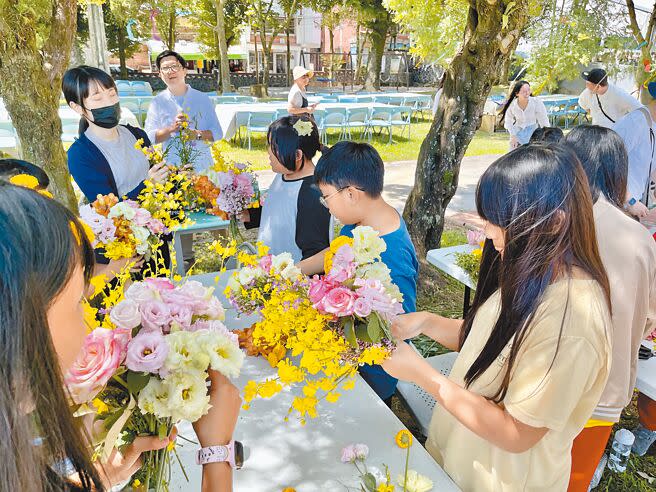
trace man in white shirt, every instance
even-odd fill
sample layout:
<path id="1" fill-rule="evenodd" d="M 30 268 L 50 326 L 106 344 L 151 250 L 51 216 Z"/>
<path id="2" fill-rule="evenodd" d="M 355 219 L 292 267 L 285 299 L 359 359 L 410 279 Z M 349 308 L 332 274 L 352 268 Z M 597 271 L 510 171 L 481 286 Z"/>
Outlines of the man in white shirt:
<path id="1" fill-rule="evenodd" d="M 654 130 L 654 122 L 656 118 L 656 82 L 652 82 L 647 85 L 650 97 L 647 107 L 641 106 L 637 109 L 629 113 L 614 124 L 612 129 L 618 133 L 624 142 L 629 158 L 626 205 L 630 214 L 639 219 L 656 214 L 650 212 L 648 207 L 653 204 L 653 194 L 648 192 L 648 187 L 651 180 L 651 176 L 656 169 L 654 162 L 654 157 L 656 142 L 656 134 Z"/>
<path id="2" fill-rule="evenodd" d="M 610 128 L 625 115 L 641 106 L 640 102 L 635 98 L 623 90 L 614 85 L 609 83 L 606 71 L 602 69 L 596 68 L 589 71 L 582 72 L 581 76 L 586 82 L 586 89 L 579 95 L 579 105 L 591 115 L 592 120 L 592 124 Z"/>
<path id="3" fill-rule="evenodd" d="M 186 71 L 184 58 L 176 52 L 168 50 L 161 53 L 156 60 L 156 64 L 159 70 L 161 79 L 166 83 L 167 89 L 163 91 L 154 98 L 149 108 L 145 125 L 145 130 L 153 144 L 158 143 L 163 143 L 168 152 L 166 159 L 168 164 L 180 165 L 180 157 L 172 141 L 171 137 L 179 130 L 187 114 L 190 128 L 195 132 L 197 140 L 192 142 L 195 148 L 193 167 L 198 172 L 204 171 L 212 165 L 212 157 L 210 149 L 211 143 L 222 138 L 223 134 L 211 99 L 205 94 L 193 88 L 186 84 Z"/>

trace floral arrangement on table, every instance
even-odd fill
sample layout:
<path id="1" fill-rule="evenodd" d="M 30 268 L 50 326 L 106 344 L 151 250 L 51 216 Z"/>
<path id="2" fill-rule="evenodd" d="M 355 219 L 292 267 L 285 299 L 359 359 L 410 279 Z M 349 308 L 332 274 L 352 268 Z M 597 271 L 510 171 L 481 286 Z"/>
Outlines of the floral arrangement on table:
<path id="1" fill-rule="evenodd" d="M 341 390 L 353 389 L 355 382 L 353 378 L 361 364 L 379 364 L 390 356 L 394 346 L 389 327 L 392 317 L 403 312 L 401 304 L 402 296 L 391 280 L 389 270 L 380 259 L 380 254 L 385 251 L 386 244 L 371 227 L 357 227 L 353 232 L 353 238 L 340 237 L 333 241 L 326 257 L 326 275 L 308 279 L 294 266 L 290 255 L 254 255 L 243 262 L 245 266 L 235 273 L 228 283 L 225 294 L 237 311 L 246 314 L 258 312 L 262 319 L 251 328 L 252 346 L 263 348 L 270 363 L 276 362 L 277 376 L 260 382 L 249 381 L 244 389 L 246 408 L 257 397 L 268 398 L 280 392 L 286 386 L 303 384 L 303 395 L 294 398 L 289 412 L 297 411 L 303 424 L 308 417 L 317 417 L 316 405 L 324 399 L 333 403 L 339 400 Z M 289 358 L 271 358 L 270 354 L 277 349 L 280 356 L 280 346 L 291 353 Z"/>
<path id="2" fill-rule="evenodd" d="M 456 265 L 466 271 L 469 275 L 473 282 L 477 282 L 478 280 L 483 249 L 486 237 L 482 231 L 467 230 L 467 240 L 469 245 L 477 247 L 469 253 L 455 253 L 456 261 Z"/>
<path id="3" fill-rule="evenodd" d="M 366 463 L 369 452 L 368 446 L 364 444 L 352 444 L 343 448 L 341 458 L 342 463 L 354 465 L 362 482 L 357 490 L 367 492 L 393 492 L 397 490 L 392 482 L 389 467 L 384 465 L 385 472 L 381 473 L 377 470 L 369 470 Z M 397 476 L 398 492 L 427 492 L 433 489 L 433 483 L 429 478 L 419 474 L 414 470 L 409 469 L 409 457 L 413 439 L 411 434 L 407 429 L 402 429 L 395 435 L 395 442 L 399 448 L 406 450 L 406 456 L 404 473 Z"/>
<path id="4" fill-rule="evenodd" d="M 106 257 L 113 260 L 124 258 L 130 258 L 139 255 L 149 258 L 161 244 L 161 239 L 157 236 L 168 232 L 163 222 L 157 218 L 153 217 L 149 211 L 141 207 L 138 202 L 131 200 L 119 201 L 115 194 L 104 195 L 98 195 L 96 200 L 91 204 L 80 207 L 80 218 L 91 230 L 95 237 L 92 244 L 94 248 L 102 248 Z"/>
<path id="5" fill-rule="evenodd" d="M 188 281 L 178 286 L 163 278 L 149 278 L 132 284 L 124 292 L 112 293 L 114 305 L 97 313 L 103 320 L 86 338 L 82 353 L 65 378 L 73 401 L 78 406 L 78 414 L 93 413 L 102 431 L 97 438 L 95 458 L 105 461 L 115 446 L 121 450 L 140 435 L 157 435 L 161 438 L 168 436 L 176 422 L 183 419 L 194 422 L 209 411 L 209 397 L 206 385 L 207 373 L 210 368 L 232 378 L 238 376 L 245 356 L 239 348 L 237 338 L 223 326 L 224 311 L 212 288 L 206 288 L 196 281 Z M 173 448 L 150 452 L 144 457 L 142 469 L 133 477 L 135 483 L 144 484 L 146 490 L 168 490 L 168 479 Z"/>

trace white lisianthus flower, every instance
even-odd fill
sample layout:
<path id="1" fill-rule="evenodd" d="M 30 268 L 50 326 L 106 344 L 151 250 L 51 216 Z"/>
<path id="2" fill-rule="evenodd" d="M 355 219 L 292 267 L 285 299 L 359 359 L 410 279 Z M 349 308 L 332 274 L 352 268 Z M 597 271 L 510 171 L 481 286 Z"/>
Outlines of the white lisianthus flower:
<path id="1" fill-rule="evenodd" d="M 166 340 L 169 345 L 169 352 L 163 366 L 163 370 L 160 374 L 166 374 L 183 371 L 193 372 L 200 371 L 205 371 L 209 365 L 210 359 L 206 351 L 197 342 L 199 338 L 197 332 L 179 331 L 175 331 L 166 336 Z"/>
<path id="2" fill-rule="evenodd" d="M 285 252 L 277 255 L 273 256 L 271 260 L 272 267 L 275 272 L 281 274 L 286 269 L 291 266 L 294 267 L 294 261 L 290 253 Z"/>
<path id="3" fill-rule="evenodd" d="M 201 283 L 197 281 L 191 280 L 186 280 L 180 287 L 181 292 L 187 295 L 196 301 L 205 301 L 209 300 L 213 293 L 215 287 L 206 287 Z"/>
<path id="4" fill-rule="evenodd" d="M 391 270 L 382 262 L 375 262 L 359 266 L 356 270 L 355 276 L 367 280 L 378 280 L 384 285 L 391 284 Z"/>
<path id="5" fill-rule="evenodd" d="M 264 273 L 262 269 L 258 267 L 257 268 L 249 267 L 241 268 L 237 274 L 237 282 L 241 285 L 248 285 L 252 281 L 259 277 L 261 277 Z"/>
<path id="6" fill-rule="evenodd" d="M 138 254 L 143 255 L 148 251 L 150 247 L 148 243 L 148 240 L 150 236 L 150 232 L 147 228 L 133 225 L 132 227 L 133 235 L 137 243 L 136 250 Z"/>
<path id="7" fill-rule="evenodd" d="M 136 282 L 131 285 L 128 288 L 125 292 L 125 298 L 132 300 L 139 304 L 146 303 L 144 302 L 155 300 L 159 297 L 158 293 L 143 282 Z"/>
<path id="8" fill-rule="evenodd" d="M 414 470 L 408 470 L 407 475 L 407 481 L 405 481 L 405 489 L 408 492 L 427 492 L 433 489 L 433 482 L 428 477 L 421 475 Z M 404 475 L 399 474 L 397 477 L 397 481 L 400 486 L 404 488 Z"/>
<path id="9" fill-rule="evenodd" d="M 173 373 L 164 380 L 164 384 L 167 386 L 169 394 L 169 406 L 174 420 L 187 420 L 191 422 L 195 422 L 208 412 L 210 407 L 209 403 L 210 399 L 206 385 L 206 372 L 196 371 L 194 372 L 181 372 Z"/>
<path id="10" fill-rule="evenodd" d="M 352 231 L 353 237 L 353 249 L 356 262 L 360 264 L 370 263 L 377 259 L 380 259 L 380 255 L 386 250 L 386 244 L 383 239 L 380 238 L 378 232 L 369 226 L 358 226 Z"/>
<path id="11" fill-rule="evenodd" d="M 130 221 L 134 219 L 136 212 L 134 208 L 124 202 L 119 202 L 110 209 L 108 216 L 108 218 L 123 217 Z"/>
<path id="12" fill-rule="evenodd" d="M 141 391 L 138 398 L 138 405 L 142 412 L 152 414 L 160 418 L 167 418 L 172 416 L 169 401 L 170 396 L 168 387 L 159 379 L 153 376 L 148 383 Z"/>
<path id="13" fill-rule="evenodd" d="M 205 350 L 208 355 L 210 362 L 210 367 L 228 377 L 234 378 L 239 376 L 240 372 L 245 356 L 244 352 L 240 349 L 238 344 L 220 331 L 214 330 L 200 330 L 196 333 L 198 346 Z"/>
<path id="14" fill-rule="evenodd" d="M 110 312 L 110 319 L 117 327 L 130 330 L 137 327 L 141 324 L 141 314 L 139 310 L 139 304 L 132 299 L 126 298 L 113 307 Z"/>
<path id="15" fill-rule="evenodd" d="M 295 280 L 302 275 L 301 270 L 297 267 L 292 262 L 285 267 L 280 273 L 283 278 L 291 281 Z"/>

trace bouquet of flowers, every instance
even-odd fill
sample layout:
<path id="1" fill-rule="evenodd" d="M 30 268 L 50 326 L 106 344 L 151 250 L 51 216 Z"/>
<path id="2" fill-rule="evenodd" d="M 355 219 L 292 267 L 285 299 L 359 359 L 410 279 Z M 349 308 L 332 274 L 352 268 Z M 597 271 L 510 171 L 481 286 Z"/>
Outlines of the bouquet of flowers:
<path id="1" fill-rule="evenodd" d="M 168 232 L 163 222 L 157 218 L 133 200 L 126 200 L 119 202 L 116 196 L 110 194 L 105 196 L 99 195 L 93 203 L 80 208 L 80 219 L 89 226 L 95 236 L 92 246 L 105 249 L 105 257 L 114 260 L 142 255 L 148 258 L 161 242 L 158 235 Z"/>
<path id="2" fill-rule="evenodd" d="M 208 369 L 212 369 L 232 378 L 238 376 L 245 356 L 239 348 L 237 338 L 223 326 L 224 312 L 219 300 L 212 295 L 214 288 L 205 288 L 198 282 L 190 281 L 178 286 L 163 278 L 151 278 L 130 285 L 124 293 L 124 297 L 105 314 L 102 326 L 95 329 L 87 336 L 82 353 L 65 378 L 74 403 L 81 406 L 79 410 L 93 412 L 103 431 L 96 447 L 96 458 L 106 460 L 114 446 L 122 449 L 140 435 L 157 435 L 161 438 L 168 436 L 176 422 L 183 419 L 194 422 L 208 412 L 210 403 L 206 383 Z M 148 453 L 142 468 L 134 477 L 149 490 L 168 490 L 167 480 L 172 448 Z"/>
<path id="3" fill-rule="evenodd" d="M 460 267 L 468 273 L 473 282 L 477 282 L 479 274 L 482 253 L 485 241 L 485 237 L 484 232 L 468 230 L 467 235 L 468 244 L 477 247 L 469 253 L 455 253 L 456 261 L 456 265 Z"/>
<path id="4" fill-rule="evenodd" d="M 388 358 L 394 348 L 389 326 L 392 317 L 402 312 L 402 296 L 391 280 L 389 271 L 379 258 L 386 244 L 371 227 L 358 227 L 353 232 L 354 238 L 339 237 L 331 245 L 330 253 L 326 257 L 326 275 L 309 279 L 299 276 L 281 254 L 272 258 L 270 263 L 266 257 L 253 259 L 254 265 L 244 267 L 231 279 L 225 293 L 239 312 L 259 312 L 261 319 L 252 329 L 253 345 L 265 347 L 284 346 L 291 354 L 277 363 L 277 377 L 260 382 L 249 381 L 244 390 L 246 406 L 257 397 L 271 397 L 287 386 L 303 383 L 303 396 L 294 398 L 290 412 L 296 410 L 304 424 L 306 416 L 317 417 L 317 403 L 324 399 L 335 403 L 340 397 L 339 389 L 348 390 L 354 386 L 353 377 L 361 364 L 378 364 Z"/>

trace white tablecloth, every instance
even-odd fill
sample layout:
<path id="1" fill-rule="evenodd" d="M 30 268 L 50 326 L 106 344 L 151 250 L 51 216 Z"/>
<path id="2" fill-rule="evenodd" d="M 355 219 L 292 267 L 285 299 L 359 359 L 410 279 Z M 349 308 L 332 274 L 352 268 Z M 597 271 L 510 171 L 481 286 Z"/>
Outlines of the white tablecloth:
<path id="1" fill-rule="evenodd" d="M 382 468 L 387 463 L 394 478 L 403 471 L 406 453 L 395 445 L 393 436 L 405 427 L 359 376 L 355 388 L 344 392 L 337 404 L 321 403 L 318 408 L 320 417 L 309 421 L 303 427 L 294 416 L 284 422 L 294 392 L 285 392 L 269 400 L 255 400 L 250 409 L 241 411 L 235 435 L 251 453 L 241 470 L 235 472 L 235 491 L 240 492 L 279 492 L 285 487 L 294 487 L 297 492 L 328 492 L 345 490 L 344 485 L 357 489 L 358 477 L 354 466 L 340 463 L 341 449 L 348 444 L 357 443 L 368 444 L 370 451 L 366 466 Z M 434 491 L 446 492 L 460 490 L 416 440 L 411 449 L 410 467 L 434 481 Z M 194 452 L 198 446 L 177 439 L 178 452 L 190 479 L 188 484 L 177 464 L 173 465 L 171 491 L 200 491 L 201 471 L 194 461 Z M 262 380 L 275 372 L 263 358 L 247 357 L 242 373 L 236 383 L 241 389 L 249 379 Z M 235 310 L 228 309 L 226 319 L 227 326 L 232 329 L 249 326 L 254 319 L 239 320 L 235 316 Z M 180 435 L 195 439 L 192 427 L 188 422 L 178 426 Z M 215 274 L 190 277 L 208 285 L 214 284 Z M 222 293 L 226 278 L 222 278 L 216 294 Z"/>

